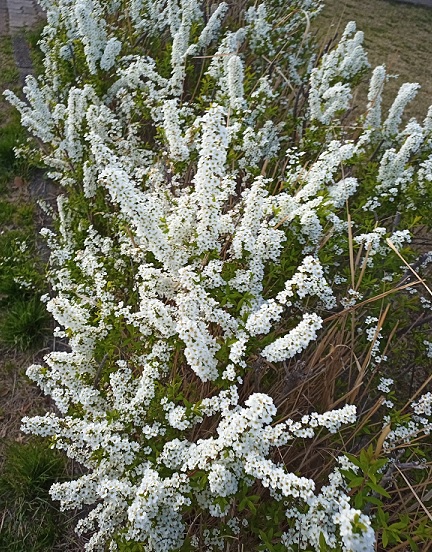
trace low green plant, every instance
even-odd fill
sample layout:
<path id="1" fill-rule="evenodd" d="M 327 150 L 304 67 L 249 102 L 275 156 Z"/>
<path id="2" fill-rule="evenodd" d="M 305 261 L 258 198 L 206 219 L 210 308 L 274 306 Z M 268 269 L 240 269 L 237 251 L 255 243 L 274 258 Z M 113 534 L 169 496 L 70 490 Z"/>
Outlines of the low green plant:
<path id="1" fill-rule="evenodd" d="M 14 149 L 18 142 L 24 135 L 19 120 L 16 119 L 7 125 L 2 127 L 0 135 L 0 166 L 3 170 L 12 171 L 16 160 L 16 156 Z"/>
<path id="2" fill-rule="evenodd" d="M 35 236 L 31 234 L 34 229 L 31 225 L 23 230 L 11 229 L 0 234 L 0 299 L 3 304 L 9 304 L 20 299 L 27 299 L 35 295 L 41 295 L 43 287 L 42 267 L 38 255 L 35 240 Z M 15 212 L 17 217 L 26 219 L 29 213 L 22 206 L 23 212 Z"/>
<path id="3" fill-rule="evenodd" d="M 15 210 L 14 205 L 7 201 L 0 201 L 0 225 L 4 225 L 9 223 L 11 220 L 14 214 Z"/>
<path id="4" fill-rule="evenodd" d="M 36 347 L 42 343 L 44 338 L 50 330 L 49 317 L 44 305 L 36 296 L 28 300 L 17 300 L 12 304 L 0 320 L 0 342 L 7 346 L 14 347 L 21 351 L 31 349 Z"/>
<path id="5" fill-rule="evenodd" d="M 53 549 L 55 544 L 59 541 L 65 528 L 65 518 L 50 501 L 48 491 L 52 484 L 65 478 L 66 468 L 64 460 L 57 452 L 46 448 L 38 440 L 26 444 L 12 443 L 5 449 L 5 459 L 0 481 L 0 511 L 2 515 L 3 522 L 0 534 L 0 550 L 11 552 L 46 552 Z"/>

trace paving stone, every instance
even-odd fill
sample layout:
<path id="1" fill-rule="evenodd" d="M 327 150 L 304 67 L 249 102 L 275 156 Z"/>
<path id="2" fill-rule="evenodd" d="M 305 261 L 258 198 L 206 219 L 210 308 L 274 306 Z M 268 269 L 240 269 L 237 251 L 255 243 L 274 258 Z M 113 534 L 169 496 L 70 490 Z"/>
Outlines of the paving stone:
<path id="1" fill-rule="evenodd" d="M 8 17 L 8 12 L 7 7 L 6 0 L 0 0 L 0 36 L 3 36 L 9 34 Z"/>
<path id="2" fill-rule="evenodd" d="M 10 32 L 13 34 L 24 28 L 32 27 L 44 16 L 42 11 L 33 0 L 0 0 L 2 2 L 6 5 L 8 11 L 9 27 Z"/>
<path id="3" fill-rule="evenodd" d="M 23 29 L 32 27 L 39 21 L 43 20 L 44 16 L 43 12 L 34 0 L 0 0 L 0 36 L 11 35 L 15 59 L 19 74 L 20 85 L 24 85 L 26 76 L 32 73 L 32 65 L 28 45 L 25 38 L 22 34 Z"/>

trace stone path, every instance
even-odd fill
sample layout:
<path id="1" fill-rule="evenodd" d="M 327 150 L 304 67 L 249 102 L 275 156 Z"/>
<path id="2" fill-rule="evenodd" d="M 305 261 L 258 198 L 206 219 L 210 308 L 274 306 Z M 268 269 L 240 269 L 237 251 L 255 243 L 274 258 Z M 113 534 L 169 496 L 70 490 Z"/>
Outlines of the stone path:
<path id="1" fill-rule="evenodd" d="M 395 0 L 402 3 L 406 3 L 413 4 L 421 6 L 430 7 L 432 8 L 432 0 Z"/>
<path id="2" fill-rule="evenodd" d="M 0 35 L 20 33 L 24 28 L 30 28 L 43 18 L 43 12 L 42 10 L 35 0 L 0 0 Z"/>
<path id="3" fill-rule="evenodd" d="M 32 72 L 32 65 L 28 45 L 23 33 L 24 29 L 29 29 L 44 18 L 42 10 L 35 0 L 0 0 L 0 36 L 11 35 L 15 59 L 19 72 L 21 86 L 25 81 L 25 77 Z"/>
<path id="4" fill-rule="evenodd" d="M 9 30 L 11 34 L 19 32 L 24 28 L 30 28 L 40 21 L 43 16 L 42 8 L 33 0 L 6 0 L 8 12 L 9 26 Z"/>

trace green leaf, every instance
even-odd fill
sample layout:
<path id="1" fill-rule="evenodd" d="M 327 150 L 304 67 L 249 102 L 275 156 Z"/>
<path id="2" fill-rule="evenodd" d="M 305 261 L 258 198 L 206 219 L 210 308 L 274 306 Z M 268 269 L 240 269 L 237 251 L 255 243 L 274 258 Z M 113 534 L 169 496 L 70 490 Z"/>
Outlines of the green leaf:
<path id="1" fill-rule="evenodd" d="M 362 508 L 364 504 L 364 497 L 362 493 L 360 493 L 355 496 L 354 502 L 356 509 L 362 509 Z"/>
<path id="2" fill-rule="evenodd" d="M 247 496 L 240 501 L 240 502 L 238 506 L 238 511 L 241 512 L 244 510 L 245 510 L 247 502 Z"/>
<path id="3" fill-rule="evenodd" d="M 325 537 L 323 532 L 321 532 L 319 538 L 319 542 L 320 552 L 326 552 L 327 550 L 327 545 Z"/>
<path id="4" fill-rule="evenodd" d="M 247 502 L 249 510 L 254 514 L 256 514 L 257 510 L 255 505 L 252 501 L 248 500 Z"/>
<path id="5" fill-rule="evenodd" d="M 414 540 L 408 535 L 407 534 L 407 539 L 413 552 L 418 552 L 419 550 L 418 546 Z"/>
<path id="6" fill-rule="evenodd" d="M 380 506 L 377 511 L 377 517 L 379 521 L 381 527 L 385 528 L 386 526 L 387 528 L 387 523 L 389 515 L 386 513 L 384 511 Z"/>
<path id="7" fill-rule="evenodd" d="M 372 496 L 368 496 L 367 499 L 368 502 L 377 506 L 382 506 L 383 504 L 382 499 L 381 501 L 378 497 Z"/>
<path id="8" fill-rule="evenodd" d="M 379 485 L 372 482 L 373 481 L 368 481 L 367 484 L 372 490 L 381 495 L 386 497 L 387 498 L 391 498 L 391 496 L 384 488 Z"/>
<path id="9" fill-rule="evenodd" d="M 407 523 L 404 521 L 401 521 L 394 523 L 389 526 L 389 529 L 395 531 L 395 530 L 404 529 L 407 527 Z"/>
<path id="10" fill-rule="evenodd" d="M 351 463 L 360 468 L 362 467 L 361 463 L 357 457 L 348 453 L 345 453 L 345 456 L 349 459 Z"/>
<path id="11" fill-rule="evenodd" d="M 351 488 L 360 487 L 364 482 L 364 477 L 357 476 L 353 478 L 350 480 L 349 485 Z"/>

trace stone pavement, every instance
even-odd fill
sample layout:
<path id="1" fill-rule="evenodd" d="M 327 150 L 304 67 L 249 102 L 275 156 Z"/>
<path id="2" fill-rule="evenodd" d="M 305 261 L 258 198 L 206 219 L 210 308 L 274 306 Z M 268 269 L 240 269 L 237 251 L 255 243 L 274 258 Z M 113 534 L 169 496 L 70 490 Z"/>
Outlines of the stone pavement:
<path id="1" fill-rule="evenodd" d="M 10 34 L 13 34 L 25 28 L 30 28 L 36 24 L 43 16 L 43 12 L 37 3 L 33 0 L 6 0 L 8 13 L 9 27 Z"/>
<path id="2" fill-rule="evenodd" d="M 8 18 L 8 13 L 7 0 L 0 0 L 0 36 L 2 36 L 7 35 L 9 31 Z"/>
<path id="3" fill-rule="evenodd" d="M 432 8 L 432 0 L 395 0 L 402 3 L 406 3 L 418 5 Z"/>
<path id="4" fill-rule="evenodd" d="M 30 28 L 43 19 L 44 15 L 42 10 L 35 0 L 0 0 L 0 36 L 11 35 L 15 60 L 19 71 L 21 86 L 25 81 L 25 77 L 32 72 L 32 65 L 27 42 L 23 34 L 24 30 Z"/>

